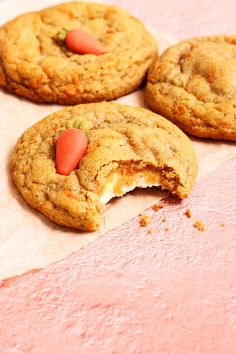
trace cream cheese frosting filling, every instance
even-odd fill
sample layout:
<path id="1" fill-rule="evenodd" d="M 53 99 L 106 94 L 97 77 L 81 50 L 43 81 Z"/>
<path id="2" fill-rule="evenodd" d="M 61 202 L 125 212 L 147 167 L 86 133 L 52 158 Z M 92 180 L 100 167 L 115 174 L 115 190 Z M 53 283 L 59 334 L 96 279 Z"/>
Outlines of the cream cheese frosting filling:
<path id="1" fill-rule="evenodd" d="M 119 170 L 112 173 L 107 177 L 107 181 L 102 190 L 100 194 L 100 199 L 101 203 L 105 205 L 112 199 L 116 197 L 120 197 L 136 188 L 140 188 L 157 187 L 161 185 L 160 180 L 160 174 L 157 170 L 156 172 L 152 171 L 132 171 L 126 170 Z"/>

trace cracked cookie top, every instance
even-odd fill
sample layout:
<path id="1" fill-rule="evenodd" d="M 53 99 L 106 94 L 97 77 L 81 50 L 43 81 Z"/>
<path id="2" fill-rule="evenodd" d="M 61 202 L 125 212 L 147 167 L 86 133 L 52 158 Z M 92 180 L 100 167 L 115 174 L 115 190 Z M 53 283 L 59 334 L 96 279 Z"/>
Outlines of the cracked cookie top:
<path id="1" fill-rule="evenodd" d="M 191 142 L 181 130 L 164 118 L 143 108 L 131 107 L 115 103 L 104 102 L 78 105 L 66 108 L 51 115 L 37 123 L 26 131 L 19 140 L 14 151 L 11 162 L 11 172 L 14 182 L 23 196 L 29 204 L 40 211 L 58 224 L 80 229 L 93 230 L 97 229 L 100 223 L 104 206 L 111 198 L 122 195 L 136 187 L 158 186 L 181 198 L 188 197 L 197 173 L 197 160 Z M 90 129 L 87 135 L 89 143 L 85 154 L 78 167 L 67 176 L 61 175 L 56 172 L 55 156 L 55 147 L 59 132 L 69 123 L 79 118 L 84 119 L 90 123 Z"/>
<path id="2" fill-rule="evenodd" d="M 146 98 L 148 103 L 154 110 L 169 119 L 186 132 L 199 137 L 229 140 L 236 140 L 236 36 L 225 36 L 216 36 L 197 38 L 179 43 L 169 48 L 162 54 L 161 58 L 150 67 L 146 89 Z"/>
<path id="3" fill-rule="evenodd" d="M 0 28 L 0 86 L 12 92 L 38 102 L 56 102 L 62 104 L 73 104 L 115 99 L 136 89 L 143 80 L 147 70 L 157 51 L 155 41 L 140 22 L 125 11 L 117 7 L 93 3 L 71 2 L 47 8 L 41 11 L 22 15 L 9 22 Z M 64 27 L 68 30 L 79 28 L 90 34 L 101 43 L 105 51 L 103 55 L 77 54 L 71 51 L 58 38 L 58 34 Z"/>

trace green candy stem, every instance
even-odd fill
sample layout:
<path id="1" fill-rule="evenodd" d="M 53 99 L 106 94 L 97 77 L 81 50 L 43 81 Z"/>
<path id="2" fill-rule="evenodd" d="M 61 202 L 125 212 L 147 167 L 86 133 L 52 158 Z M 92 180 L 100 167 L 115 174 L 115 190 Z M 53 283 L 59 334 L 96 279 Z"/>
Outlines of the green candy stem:
<path id="1" fill-rule="evenodd" d="M 66 129 L 74 127 L 73 126 L 73 122 L 69 120 L 68 119 L 65 125 Z"/>
<path id="2" fill-rule="evenodd" d="M 82 119 L 79 118 L 77 119 L 73 122 L 73 127 L 76 128 L 80 128 L 81 122 L 82 124 Z"/>
<path id="3" fill-rule="evenodd" d="M 86 134 L 88 134 L 90 129 L 91 129 L 91 124 L 86 120 L 80 119 L 82 118 L 77 118 L 77 119 L 73 121 L 69 120 L 68 119 L 65 125 L 66 129 L 71 128 L 77 128 L 81 130 Z"/>
<path id="4" fill-rule="evenodd" d="M 66 36 L 68 31 L 66 28 L 62 28 L 62 29 L 59 33 L 58 31 L 57 37 L 59 40 L 64 41 L 65 41 Z"/>
<path id="5" fill-rule="evenodd" d="M 88 134 L 90 130 L 91 126 L 89 122 L 84 120 L 80 125 L 80 129 L 86 134 Z"/>

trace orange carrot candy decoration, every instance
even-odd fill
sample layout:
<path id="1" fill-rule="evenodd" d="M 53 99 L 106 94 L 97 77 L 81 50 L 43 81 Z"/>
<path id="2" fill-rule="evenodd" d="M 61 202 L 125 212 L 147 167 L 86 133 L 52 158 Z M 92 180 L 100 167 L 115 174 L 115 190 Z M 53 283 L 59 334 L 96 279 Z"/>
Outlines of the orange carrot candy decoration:
<path id="1" fill-rule="evenodd" d="M 58 37 L 61 41 L 65 41 L 67 48 L 76 53 L 81 54 L 90 54 L 99 55 L 104 53 L 105 52 L 101 44 L 93 37 L 88 33 L 84 31 L 81 29 L 73 29 L 68 31 L 64 27 L 61 32 L 58 33 Z"/>
<path id="2" fill-rule="evenodd" d="M 57 140 L 56 147 L 56 163 L 57 173 L 64 175 L 69 175 L 76 167 L 84 155 L 88 145 L 88 139 L 85 133 L 89 130 L 89 126 L 88 122 L 83 121 L 79 120 L 75 120 L 72 127 L 70 127 L 70 120 L 66 125 L 67 129 L 61 132 Z"/>

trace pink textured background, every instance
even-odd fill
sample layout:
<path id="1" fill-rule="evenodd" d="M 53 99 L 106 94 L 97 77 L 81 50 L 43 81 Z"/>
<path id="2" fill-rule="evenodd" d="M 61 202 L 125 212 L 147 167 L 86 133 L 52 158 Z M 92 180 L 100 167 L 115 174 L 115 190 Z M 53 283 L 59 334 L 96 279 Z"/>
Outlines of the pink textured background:
<path id="1" fill-rule="evenodd" d="M 178 203 L 173 199 L 169 199 L 164 202 L 164 209 L 158 212 L 148 211 L 153 217 L 151 225 L 147 228 L 140 228 L 137 218 L 105 235 L 82 250 L 42 271 L 30 273 L 18 278 L 1 282 L 0 293 L 1 323 L 0 330 L 0 353 L 64 354 L 91 353 L 119 354 L 190 353 L 236 353 L 236 184 L 236 158 L 198 182 L 188 200 Z M 191 1 L 115 0 L 109 2 L 120 4 L 148 24 L 181 39 L 193 36 L 224 32 L 231 33 L 235 32 L 236 1 Z M 206 224 L 206 229 L 203 233 L 192 227 L 193 223 L 198 217 Z M 193 216 L 190 220 L 182 214 L 188 206 L 192 210 Z M 146 234 L 149 228 L 153 229 L 153 234 Z M 167 222 L 161 222 L 165 216 Z"/>
<path id="2" fill-rule="evenodd" d="M 60 354 L 97 353 L 115 354 L 194 353 L 234 354 L 236 350 L 236 206 L 236 157 L 199 181 L 188 199 L 180 202 L 173 198 L 166 199 L 163 203 L 164 208 L 158 212 L 148 211 L 153 217 L 151 225 L 146 228 L 141 228 L 137 218 L 106 234 L 84 249 L 44 270 L 2 282 L 0 289 L 1 319 L 0 334 L 0 353 Z M 202 233 L 192 226 L 196 218 L 201 219 L 207 228 Z M 190 220 L 184 214 L 187 207 L 191 209 L 193 216 Z M 153 234 L 147 234 L 147 229 L 153 229 Z"/>
<path id="3" fill-rule="evenodd" d="M 175 38 L 182 39 L 189 38 L 192 36 L 209 35 L 214 34 L 225 33 L 234 34 L 236 30 L 235 24 L 236 10 L 236 1 L 234 0 L 179 0 L 124 0 L 104 0 L 105 3 L 111 3 L 119 5 L 129 10 L 132 14 L 151 26 L 163 32 L 167 32 Z"/>

